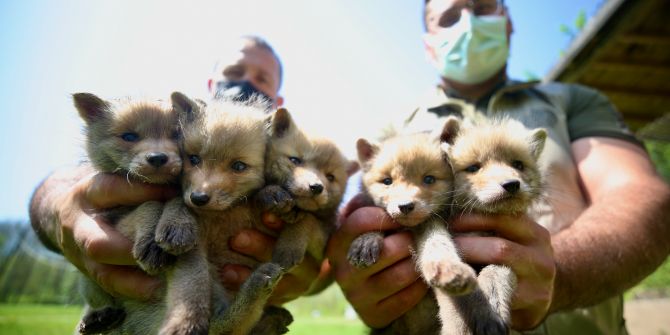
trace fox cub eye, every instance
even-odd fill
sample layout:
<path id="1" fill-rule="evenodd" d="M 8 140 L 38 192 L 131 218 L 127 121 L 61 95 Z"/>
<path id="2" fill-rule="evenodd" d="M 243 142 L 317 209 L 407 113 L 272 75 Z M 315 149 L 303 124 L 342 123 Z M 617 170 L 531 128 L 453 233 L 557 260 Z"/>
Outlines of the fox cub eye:
<path id="1" fill-rule="evenodd" d="M 470 173 L 474 173 L 480 170 L 481 166 L 478 164 L 473 164 L 465 168 L 465 171 Z"/>
<path id="2" fill-rule="evenodd" d="M 302 160 L 300 158 L 292 156 L 290 156 L 289 159 L 294 165 L 298 165 L 302 164 Z"/>
<path id="3" fill-rule="evenodd" d="M 333 182 L 335 180 L 335 176 L 332 174 L 327 174 L 326 177 L 329 182 Z"/>
<path id="4" fill-rule="evenodd" d="M 512 162 L 512 167 L 520 171 L 523 171 L 525 166 L 524 167 L 524 163 L 518 160 L 516 160 Z"/>
<path id="5" fill-rule="evenodd" d="M 131 132 L 128 132 L 124 133 L 120 136 L 124 141 L 129 142 L 135 142 L 139 140 L 139 136 L 137 133 Z"/>
<path id="6" fill-rule="evenodd" d="M 436 178 L 435 177 L 431 175 L 428 175 L 423 178 L 423 183 L 426 184 L 433 184 L 436 180 Z"/>
<path id="7" fill-rule="evenodd" d="M 386 178 L 382 180 L 382 183 L 386 185 L 391 185 L 393 181 L 392 180 L 391 178 Z"/>
<path id="8" fill-rule="evenodd" d="M 201 158 L 197 155 L 189 155 L 188 157 L 191 164 L 191 165 L 195 166 L 199 164 L 201 162 Z"/>
<path id="9" fill-rule="evenodd" d="M 236 171 L 239 172 L 243 171 L 247 168 L 247 164 L 246 164 L 243 162 L 240 161 L 236 161 L 232 164 L 231 168 Z"/>

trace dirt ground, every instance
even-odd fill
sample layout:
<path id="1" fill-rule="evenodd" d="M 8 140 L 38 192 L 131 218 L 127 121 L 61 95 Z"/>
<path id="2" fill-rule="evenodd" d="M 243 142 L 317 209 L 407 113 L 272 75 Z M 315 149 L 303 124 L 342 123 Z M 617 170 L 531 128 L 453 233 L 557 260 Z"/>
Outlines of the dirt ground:
<path id="1" fill-rule="evenodd" d="M 627 327 L 631 335 L 670 335 L 670 298 L 661 298 L 657 299 L 649 299 L 629 300 L 624 303 L 624 311 Z"/>

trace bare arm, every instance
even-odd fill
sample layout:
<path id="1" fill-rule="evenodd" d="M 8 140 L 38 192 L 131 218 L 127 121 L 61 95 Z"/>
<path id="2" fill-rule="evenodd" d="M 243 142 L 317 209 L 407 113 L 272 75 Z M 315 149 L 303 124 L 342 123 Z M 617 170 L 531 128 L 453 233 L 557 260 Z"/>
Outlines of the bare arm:
<path id="1" fill-rule="evenodd" d="M 97 210 L 122 205 L 134 205 L 150 200 L 165 200 L 176 195 L 177 190 L 137 183 L 129 184 L 124 177 L 105 174 L 95 174 L 90 167 L 83 165 L 72 169 L 67 169 L 56 172 L 47 178 L 36 190 L 31 200 L 30 209 L 31 224 L 45 246 L 60 253 L 83 273 L 99 283 L 104 289 L 113 294 L 137 298 L 149 298 L 156 286 L 160 284 L 157 279 L 150 277 L 137 268 L 131 253 L 133 243 L 96 215 Z"/>
<path id="2" fill-rule="evenodd" d="M 657 268 L 665 259 L 670 252 L 670 188 L 660 179 L 643 149 L 628 142 L 609 138 L 584 138 L 574 142 L 572 148 L 582 182 L 583 191 L 590 202 L 589 208 L 568 228 L 555 235 L 552 240 L 557 266 L 557 275 L 551 311 L 555 311 L 589 305 L 620 293 L 634 285 Z"/>

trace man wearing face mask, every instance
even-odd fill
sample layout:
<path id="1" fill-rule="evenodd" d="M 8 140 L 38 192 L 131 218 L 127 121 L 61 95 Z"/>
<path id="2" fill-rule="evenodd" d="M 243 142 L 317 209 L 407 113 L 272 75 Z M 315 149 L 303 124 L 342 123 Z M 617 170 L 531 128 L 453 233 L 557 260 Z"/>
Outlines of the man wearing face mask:
<path id="1" fill-rule="evenodd" d="M 96 214 L 98 211 L 119 206 L 134 206 L 150 200 L 164 201 L 179 195 L 177 189 L 142 183 L 128 183 L 124 177 L 106 174 L 93 174 L 89 166 L 83 165 L 72 169 L 64 169 L 49 176 L 36 190 L 31 200 L 30 211 L 31 224 L 43 243 L 50 249 L 61 254 L 81 271 L 97 282 L 111 294 L 142 300 L 150 299 L 162 282 L 139 270 L 131 253 L 132 243 Z M 245 36 L 230 44 L 217 63 L 214 74 L 208 81 L 208 87 L 213 97 L 230 97 L 243 100 L 255 95 L 263 95 L 274 108 L 283 104 L 283 98 L 279 95 L 282 73 L 280 61 L 271 46 L 261 38 L 254 36 Z M 270 302 L 281 303 L 295 299 L 306 292 L 318 274 L 320 265 L 316 260 L 308 259 L 281 280 Z M 254 230 L 241 232 L 229 242 L 234 250 L 262 261 L 268 261 L 273 239 Z M 220 270 L 222 283 L 229 287 L 239 287 L 251 270 L 243 266 L 229 265 Z M 263 220 L 270 228 L 279 229 L 282 223 L 267 213 Z"/>
<path id="2" fill-rule="evenodd" d="M 450 222 L 450 229 L 456 232 L 485 231 L 494 232 L 495 236 L 483 237 L 463 236 L 455 239 L 465 261 L 474 264 L 501 264 L 509 266 L 516 274 L 518 282 L 512 303 L 511 328 L 531 334 L 626 334 L 621 294 L 654 270 L 670 254 L 670 189 L 656 173 L 645 151 L 622 123 L 620 116 L 606 98 L 594 90 L 578 85 L 522 83 L 507 79 L 506 69 L 512 25 L 508 11 L 502 0 L 426 0 L 424 16 L 426 32 L 424 40 L 428 57 L 440 75 L 440 81 L 401 125 L 410 130 L 430 130 L 450 114 L 466 118 L 506 115 L 520 121 L 529 128 L 544 127 L 549 135 L 541 160 L 547 185 L 547 193 L 540 202 L 538 214 L 531 217 L 464 215 Z M 340 226 L 329 243 L 327 254 L 336 280 L 365 323 L 372 328 L 382 328 L 410 309 L 425 295 L 427 288 L 415 270 L 409 246 L 412 242 L 409 233 L 393 231 L 399 228 L 381 209 L 370 206 L 370 201 L 361 195 L 349 202 L 341 213 Z M 369 268 L 359 270 L 349 265 L 346 256 L 351 241 L 362 233 L 376 230 L 389 231 L 379 261 Z"/>

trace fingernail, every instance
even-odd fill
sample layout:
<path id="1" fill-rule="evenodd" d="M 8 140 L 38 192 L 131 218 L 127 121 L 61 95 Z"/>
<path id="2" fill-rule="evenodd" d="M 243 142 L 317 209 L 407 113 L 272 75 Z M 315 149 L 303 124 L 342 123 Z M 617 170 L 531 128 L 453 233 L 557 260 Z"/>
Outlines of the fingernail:
<path id="1" fill-rule="evenodd" d="M 234 270 L 224 270 L 222 276 L 222 281 L 226 283 L 233 283 L 237 282 L 239 276 L 238 275 Z"/>
<path id="2" fill-rule="evenodd" d="M 243 232 L 241 232 L 235 237 L 233 242 L 236 248 L 245 249 L 250 246 L 250 238 L 247 233 Z"/>

